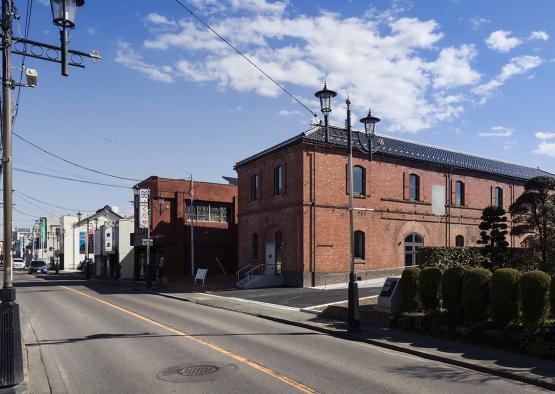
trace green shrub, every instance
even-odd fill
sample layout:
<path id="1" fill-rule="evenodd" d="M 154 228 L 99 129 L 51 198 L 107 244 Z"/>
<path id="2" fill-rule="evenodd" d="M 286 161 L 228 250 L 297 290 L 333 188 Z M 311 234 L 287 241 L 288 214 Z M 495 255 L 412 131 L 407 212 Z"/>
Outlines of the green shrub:
<path id="1" fill-rule="evenodd" d="M 550 285 L 550 277 L 545 272 L 539 271 L 532 271 L 524 274 L 521 279 L 520 284 L 521 288 L 522 308 L 522 312 L 523 318 L 526 324 L 532 326 L 536 326 L 544 320 L 547 314 L 548 298 L 548 292 Z"/>
<path id="2" fill-rule="evenodd" d="M 440 269 L 435 267 L 429 267 L 422 269 L 419 276 L 418 291 L 418 298 L 426 310 L 435 310 L 439 308 L 440 301 L 439 292 L 442 274 Z"/>
<path id="3" fill-rule="evenodd" d="M 419 251 L 419 264 L 421 268 L 428 267 L 436 267 L 443 271 L 449 268 L 460 267 L 467 269 L 482 267 L 489 267 L 491 264 L 490 258 L 482 254 L 482 248 L 470 247 L 422 247 Z"/>
<path id="4" fill-rule="evenodd" d="M 550 289 L 550 300 L 551 316 L 555 317 L 555 277 L 553 277 L 551 278 Z"/>
<path id="5" fill-rule="evenodd" d="M 492 274 L 489 270 L 481 268 L 475 268 L 464 273 L 462 281 L 462 303 L 465 319 L 471 322 L 481 322 L 488 319 L 489 301 L 489 287 Z"/>
<path id="6" fill-rule="evenodd" d="M 441 282 L 441 291 L 443 307 L 451 314 L 458 314 L 461 309 L 462 280 L 465 270 L 461 267 L 454 267 L 446 270 L 443 274 Z"/>
<path id="7" fill-rule="evenodd" d="M 517 270 L 509 268 L 503 268 L 494 272 L 491 279 L 490 288 L 491 312 L 493 321 L 497 324 L 504 327 L 515 321 L 518 317 L 519 313 L 520 297 L 520 280 L 523 274 Z"/>
<path id="8" fill-rule="evenodd" d="M 419 306 L 417 288 L 418 290 L 418 281 L 420 273 L 420 269 L 417 267 L 409 267 L 404 269 L 402 273 L 400 282 L 401 298 L 401 310 L 404 312 L 413 312 L 417 310 Z"/>

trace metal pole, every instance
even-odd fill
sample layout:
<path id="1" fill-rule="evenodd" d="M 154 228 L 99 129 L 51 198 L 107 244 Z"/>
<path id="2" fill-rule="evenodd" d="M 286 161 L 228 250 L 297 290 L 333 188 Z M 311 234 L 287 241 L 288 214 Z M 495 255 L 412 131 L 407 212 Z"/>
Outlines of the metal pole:
<path id="1" fill-rule="evenodd" d="M 146 275 L 146 288 L 151 288 L 152 286 L 152 270 L 150 264 L 150 246 L 151 238 L 150 229 L 151 221 L 150 217 L 151 205 L 150 203 L 151 199 L 150 193 L 149 192 L 148 203 L 147 201 L 148 212 L 149 220 L 148 218 L 147 234 L 146 257 L 146 266 L 147 270 Z"/>
<path id="2" fill-rule="evenodd" d="M 61 53 L 61 73 L 64 77 L 69 75 L 68 68 L 68 34 L 66 29 L 65 27 L 60 31 Z"/>
<path id="3" fill-rule="evenodd" d="M 190 180 L 190 196 L 191 216 L 190 220 L 191 226 L 190 232 L 191 250 L 191 276 L 195 276 L 194 270 L 195 269 L 194 238 L 194 220 L 195 216 L 194 205 L 194 185 L 193 176 L 191 173 Z"/>
<path id="4" fill-rule="evenodd" d="M 348 167 L 349 189 L 349 221 L 350 243 L 350 270 L 348 292 L 348 330 L 355 330 L 360 324 L 358 290 L 358 285 L 356 281 L 355 266 L 354 224 L 354 208 L 353 185 L 352 145 L 351 120 L 350 100 L 346 99 L 347 109 L 347 118 L 346 123 L 348 146 Z"/>
<path id="5" fill-rule="evenodd" d="M 22 349 L 19 310 L 19 306 L 16 302 L 16 291 L 13 286 L 12 243 L 12 89 L 11 66 L 11 44 L 12 12 L 10 0 L 2 0 L 2 18 L 1 22 L 3 35 L 2 40 L 3 59 L 2 64 L 3 101 L 2 116 L 3 133 L 2 137 L 3 153 L 2 161 L 3 181 L 3 217 L 4 269 L 3 286 L 1 294 L 2 302 L 0 309 L 0 388 L 15 386 L 23 381 Z"/>
<path id="6" fill-rule="evenodd" d="M 325 142 L 328 143 L 329 141 L 329 128 L 328 117 L 328 113 L 326 112 L 324 112 L 325 131 Z"/>

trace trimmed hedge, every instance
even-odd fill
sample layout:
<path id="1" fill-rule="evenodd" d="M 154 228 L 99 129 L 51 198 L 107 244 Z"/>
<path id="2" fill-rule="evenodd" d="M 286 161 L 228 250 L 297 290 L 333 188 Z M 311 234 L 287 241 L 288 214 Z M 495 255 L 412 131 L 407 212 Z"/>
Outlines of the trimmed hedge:
<path id="1" fill-rule="evenodd" d="M 548 302 L 548 291 L 550 287 L 551 278 L 545 272 L 539 271 L 531 271 L 523 275 L 520 282 L 522 302 L 522 314 L 525 323 L 530 326 L 536 326 L 546 319 Z"/>
<path id="2" fill-rule="evenodd" d="M 428 267 L 421 270 L 419 277 L 418 294 L 419 299 L 425 309 L 430 310 L 435 310 L 439 308 L 440 304 L 440 300 L 439 293 L 442 274 L 440 269 L 435 267 Z"/>
<path id="3" fill-rule="evenodd" d="M 522 273 L 517 270 L 509 268 L 503 268 L 494 272 L 491 278 L 490 289 L 491 313 L 493 321 L 500 326 L 505 327 L 512 323 L 518 318 L 520 302 L 520 281 L 522 277 Z"/>
<path id="4" fill-rule="evenodd" d="M 420 272 L 420 268 L 416 267 L 409 267 L 404 269 L 402 273 L 400 282 L 401 296 L 401 312 L 412 312 L 416 311 L 419 307 L 418 296 L 418 284 Z"/>
<path id="5" fill-rule="evenodd" d="M 462 303 L 465 319 L 471 322 L 477 323 L 486 320 L 488 317 L 489 301 L 489 287 L 492 274 L 489 270 L 481 268 L 475 268 L 464 273 L 462 281 Z"/>
<path id="6" fill-rule="evenodd" d="M 467 269 L 482 267 L 489 267 L 491 264 L 490 258 L 483 255 L 483 248 L 469 247 L 423 247 L 419 249 L 419 259 L 421 268 L 428 267 L 436 267 L 443 271 L 449 268 L 460 267 Z"/>
<path id="7" fill-rule="evenodd" d="M 462 302 L 461 298 L 462 294 L 462 280 L 465 270 L 461 267 L 454 267 L 446 270 L 443 274 L 441 281 L 441 291 L 443 306 L 449 313 L 458 314 L 461 310 Z"/>
<path id="8" fill-rule="evenodd" d="M 551 278 L 550 289 L 550 300 L 551 316 L 554 317 L 555 317 L 555 277 L 553 277 Z"/>

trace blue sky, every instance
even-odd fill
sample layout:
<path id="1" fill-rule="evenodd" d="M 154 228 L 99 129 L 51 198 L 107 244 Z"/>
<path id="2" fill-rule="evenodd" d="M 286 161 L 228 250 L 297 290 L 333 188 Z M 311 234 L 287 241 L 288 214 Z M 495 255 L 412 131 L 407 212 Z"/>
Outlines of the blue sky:
<path id="1" fill-rule="evenodd" d="M 319 113 L 313 93 L 327 80 L 330 88 L 338 91 L 331 120 L 342 123 L 346 95 L 350 93 L 356 120 L 364 115 L 369 106 L 382 120 L 376 132 L 555 171 L 555 95 L 555 31 L 551 30 L 555 3 L 549 0 L 532 2 L 460 0 L 414 1 L 361 1 L 182 0 L 308 106 Z M 151 175 L 182 178 L 193 172 L 196 179 L 220 182 L 222 175 L 234 176 L 233 163 L 309 128 L 310 114 L 278 89 L 195 20 L 173 0 L 147 1 L 88 1 L 78 13 L 76 29 L 71 32 L 71 48 L 85 50 L 99 49 L 103 60 L 84 69 L 71 69 L 69 78 L 60 77 L 59 65 L 28 59 L 25 65 L 39 70 L 39 87 L 22 90 L 15 131 L 46 149 L 87 166 L 126 177 L 141 179 Z M 123 213 L 131 210 L 132 191 L 56 180 L 15 172 L 14 189 L 63 207 L 91 210 L 107 204 L 118 206 Z M 14 139 L 14 161 L 18 168 L 129 186 L 131 183 L 95 175 L 64 164 Z M 57 43 L 59 34 L 52 24 L 47 0 L 34 0 L 29 37 L 36 40 Z M 32 217 L 67 212 L 57 208 L 41 209 L 15 195 L 16 206 L 27 215 L 14 212 L 15 226 L 28 224 Z M 22 16 L 19 29 L 24 30 L 26 0 L 15 0 Z M 20 66 L 20 58 L 14 55 L 14 66 Z"/>

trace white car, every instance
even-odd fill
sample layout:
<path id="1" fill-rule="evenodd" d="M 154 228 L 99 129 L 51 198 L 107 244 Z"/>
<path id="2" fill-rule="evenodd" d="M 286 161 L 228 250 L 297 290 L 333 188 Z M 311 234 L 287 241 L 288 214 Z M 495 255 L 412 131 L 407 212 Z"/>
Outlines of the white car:
<path id="1" fill-rule="evenodd" d="M 12 267 L 15 270 L 24 270 L 25 268 L 25 263 L 23 259 L 21 258 L 13 258 Z"/>

